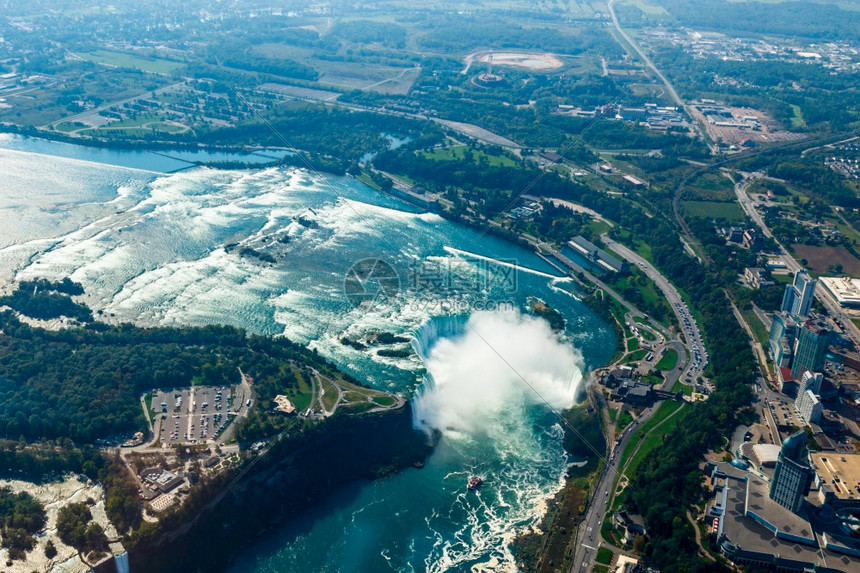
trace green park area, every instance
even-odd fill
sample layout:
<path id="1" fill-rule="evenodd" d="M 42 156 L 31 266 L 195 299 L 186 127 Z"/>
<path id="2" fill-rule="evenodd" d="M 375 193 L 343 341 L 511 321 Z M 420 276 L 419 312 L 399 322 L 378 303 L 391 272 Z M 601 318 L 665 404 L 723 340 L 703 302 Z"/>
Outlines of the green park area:
<path id="1" fill-rule="evenodd" d="M 678 362 L 678 353 L 672 349 L 668 349 L 657 363 L 655 369 L 661 371 L 668 371 L 673 370 L 677 366 Z"/>
<path id="2" fill-rule="evenodd" d="M 422 156 L 428 159 L 439 161 L 454 161 L 466 159 L 470 156 L 476 164 L 485 164 L 494 167 L 514 167 L 518 164 L 503 152 L 496 154 L 489 153 L 485 150 L 467 146 L 463 144 L 453 144 L 455 145 L 436 147 L 429 151 L 420 152 Z"/>
<path id="3" fill-rule="evenodd" d="M 695 217 L 717 219 L 722 219 L 729 223 L 736 223 L 741 222 L 746 218 L 741 206 L 734 202 L 704 201 L 695 200 L 682 202 L 686 215 L 690 217 Z"/>
<path id="4" fill-rule="evenodd" d="M 96 51 L 82 53 L 78 54 L 80 57 L 92 62 L 112 67 L 125 68 L 166 75 L 185 65 L 177 62 L 164 59 L 144 57 L 126 53 L 106 50 L 94 50 Z"/>

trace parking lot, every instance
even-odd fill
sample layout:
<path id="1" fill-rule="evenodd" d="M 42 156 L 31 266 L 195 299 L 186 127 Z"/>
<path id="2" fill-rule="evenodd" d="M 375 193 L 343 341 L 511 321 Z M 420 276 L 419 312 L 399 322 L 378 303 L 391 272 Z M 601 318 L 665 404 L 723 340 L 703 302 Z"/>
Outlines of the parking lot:
<path id="1" fill-rule="evenodd" d="M 240 385 L 228 387 L 198 387 L 156 392 L 153 398 L 152 409 L 161 414 L 160 440 L 167 445 L 186 443 L 203 443 L 213 440 L 225 429 L 239 407 L 238 400 L 245 398 Z"/>
<path id="2" fill-rule="evenodd" d="M 698 328 L 694 328 L 694 322 L 688 313 L 687 305 L 683 303 L 675 303 L 676 311 L 681 320 L 686 337 L 690 346 L 692 363 L 690 375 L 694 375 L 698 372 L 702 372 L 708 361 L 707 353 L 704 349 L 704 345 L 699 334 Z"/>

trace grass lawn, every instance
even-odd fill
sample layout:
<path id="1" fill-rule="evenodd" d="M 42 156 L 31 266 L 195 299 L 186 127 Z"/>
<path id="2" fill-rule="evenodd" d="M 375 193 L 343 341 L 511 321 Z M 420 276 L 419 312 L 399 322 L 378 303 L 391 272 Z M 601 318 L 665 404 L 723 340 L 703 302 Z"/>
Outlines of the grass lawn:
<path id="1" fill-rule="evenodd" d="M 669 401 L 664 401 L 653 416 L 637 431 L 637 435 L 641 435 L 648 432 L 658 424 L 664 420 L 675 411 L 685 404 Z M 639 441 L 631 439 L 622 455 L 620 466 L 623 468 Z"/>
<path id="2" fill-rule="evenodd" d="M 595 558 L 596 562 L 605 565 L 609 565 L 611 561 L 614 554 L 611 550 L 605 547 L 601 547 L 598 551 Z"/>
<path id="3" fill-rule="evenodd" d="M 337 387 L 333 384 L 326 381 L 322 381 L 323 392 L 322 402 L 325 408 L 329 411 L 333 409 L 339 398 L 339 392 Z"/>
<path id="4" fill-rule="evenodd" d="M 764 325 L 754 311 L 750 309 L 751 310 L 742 311 L 742 314 L 754 333 L 756 339 L 762 346 L 766 348 L 768 344 L 769 334 Z"/>
<path id="5" fill-rule="evenodd" d="M 646 243 L 637 239 L 635 242 L 635 247 L 634 251 L 641 256 L 653 264 L 653 259 L 651 247 Z"/>
<path id="6" fill-rule="evenodd" d="M 386 407 L 395 405 L 395 399 L 390 396 L 376 396 L 372 398 L 374 403 L 380 406 L 384 406 Z"/>
<path id="7" fill-rule="evenodd" d="M 370 187 L 378 191 L 381 191 L 381 189 L 376 183 L 372 181 L 368 172 L 362 171 L 356 178 Z"/>
<path id="8" fill-rule="evenodd" d="M 647 356 L 648 352 L 645 350 L 638 350 L 633 352 L 625 358 L 624 363 L 628 363 L 635 362 L 639 361 L 643 359 Z"/>
<path id="9" fill-rule="evenodd" d="M 803 117 L 802 110 L 798 105 L 790 104 L 791 109 L 792 107 L 793 115 L 791 121 L 792 128 L 799 129 L 804 129 L 807 125 Z"/>
<path id="10" fill-rule="evenodd" d="M 687 189 L 695 194 L 697 200 L 716 201 L 733 201 L 735 197 L 734 189 L 732 181 L 727 177 L 721 173 L 705 173 L 697 178 L 688 185 Z"/>
<path id="11" fill-rule="evenodd" d="M 679 413 L 664 423 L 655 431 L 645 437 L 640 448 L 632 458 L 626 472 L 628 476 L 634 475 L 639 466 L 652 452 L 658 448 L 662 441 L 663 436 L 674 432 L 683 421 L 686 413 Z M 672 404 L 678 407 L 668 413 L 667 416 L 684 405 L 672 402 Z"/>
<path id="12" fill-rule="evenodd" d="M 312 393 L 312 389 L 302 370 L 292 365 L 290 369 L 296 378 L 298 384 L 298 388 L 287 393 L 290 400 L 295 406 L 298 411 L 305 411 L 310 405 Z"/>
<path id="13" fill-rule="evenodd" d="M 630 412 L 626 410 L 617 411 L 615 425 L 616 423 L 616 433 L 624 430 L 629 424 L 633 422 L 633 418 Z"/>
<path id="14" fill-rule="evenodd" d="M 173 71 L 184 66 L 184 64 L 162 59 L 141 57 L 131 54 L 106 50 L 97 50 L 92 52 L 78 54 L 83 58 L 92 62 L 120 68 L 126 68 L 161 74 L 168 74 Z"/>
<path id="15" fill-rule="evenodd" d="M 465 153 L 469 150 L 467 146 L 462 144 L 459 144 L 450 146 L 433 148 L 433 150 L 420 153 L 426 158 L 439 161 L 451 161 L 464 159 Z M 500 166 L 507 167 L 514 167 L 518 164 L 512 159 L 503 155 L 491 155 L 479 149 L 472 149 L 471 151 L 474 162 L 478 163 L 483 159 L 490 166 L 496 167 Z"/>
<path id="16" fill-rule="evenodd" d="M 672 349 L 668 349 L 664 354 L 655 367 L 657 370 L 664 371 L 669 371 L 673 369 L 677 366 L 678 360 L 678 355 L 676 351 Z"/>
<path id="17" fill-rule="evenodd" d="M 720 219 L 724 219 L 731 223 L 745 221 L 745 215 L 740 205 L 734 202 L 702 201 L 683 201 L 682 203 L 685 213 L 691 217 L 696 217 Z"/>
<path id="18" fill-rule="evenodd" d="M 636 337 L 632 337 L 627 340 L 627 348 L 628 352 L 636 351 L 639 347 L 639 343 L 637 338 Z"/>

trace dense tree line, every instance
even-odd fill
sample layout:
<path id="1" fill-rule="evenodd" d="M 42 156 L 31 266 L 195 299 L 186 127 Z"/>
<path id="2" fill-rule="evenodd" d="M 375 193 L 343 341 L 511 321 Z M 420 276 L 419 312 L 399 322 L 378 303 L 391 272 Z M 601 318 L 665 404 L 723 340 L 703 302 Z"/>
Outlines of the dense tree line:
<path id="1" fill-rule="evenodd" d="M 747 2 L 739 3 L 726 0 L 658 0 L 672 18 L 683 25 L 697 29 L 714 30 L 729 34 L 748 32 L 833 40 L 860 41 L 860 14 L 852 10 L 845 10 L 835 4 L 815 2 Z"/>
<path id="2" fill-rule="evenodd" d="M 63 316 L 76 319 L 82 322 L 90 322 L 93 318 L 91 310 L 85 306 L 76 303 L 63 291 L 44 288 L 51 283 L 42 284 L 41 290 L 38 283 L 21 283 L 14 292 L 6 296 L 0 297 L 0 306 L 8 306 L 31 318 L 46 320 L 58 318 Z M 62 289 L 76 291 L 74 283 L 71 283 L 67 286 L 60 285 Z"/>
<path id="3" fill-rule="evenodd" d="M 71 503 L 60 508 L 57 519 L 57 534 L 62 542 L 84 553 L 95 551 L 106 551 L 108 547 L 108 541 L 102 526 L 93 521 L 92 513 L 86 503 Z"/>
<path id="4" fill-rule="evenodd" d="M 138 397 L 144 392 L 154 388 L 185 387 L 194 382 L 212 385 L 236 384 L 239 379 L 238 368 L 256 379 L 262 389 L 283 387 L 283 364 L 290 361 L 311 365 L 336 377 L 337 370 L 313 352 L 282 338 L 275 340 L 248 335 L 242 330 L 224 327 L 142 329 L 130 325 L 108 326 L 101 323 L 53 332 L 24 325 L 7 311 L 0 314 L 0 421 L 0 434 L 30 438 L 70 438 L 76 441 L 85 442 L 146 428 Z"/>
<path id="5" fill-rule="evenodd" d="M 48 519 L 41 503 L 26 492 L 15 494 L 7 487 L 2 487 L 0 491 L 0 536 L 2 536 L 2 547 L 8 549 L 10 559 L 23 559 L 25 552 L 31 550 L 35 545 L 34 535 L 43 529 Z"/>
<path id="6" fill-rule="evenodd" d="M 405 28 L 397 24 L 368 20 L 349 20 L 339 22 L 329 31 L 330 35 L 355 44 L 378 44 L 401 49 L 405 47 L 407 33 Z"/>

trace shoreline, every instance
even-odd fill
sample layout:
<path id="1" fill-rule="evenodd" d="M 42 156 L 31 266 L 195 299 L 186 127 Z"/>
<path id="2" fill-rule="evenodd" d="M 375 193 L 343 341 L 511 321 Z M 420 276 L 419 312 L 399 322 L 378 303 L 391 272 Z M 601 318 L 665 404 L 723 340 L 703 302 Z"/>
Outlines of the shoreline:
<path id="1" fill-rule="evenodd" d="M 441 209 L 437 214 L 446 220 L 480 232 L 485 232 L 504 241 L 514 247 L 521 247 L 530 252 L 535 252 L 534 246 L 528 241 L 520 236 L 508 231 L 501 230 L 492 226 L 485 229 L 480 221 L 474 221 Z M 542 523 L 553 510 L 557 503 L 556 499 L 562 494 L 566 497 L 574 479 L 569 467 L 565 473 L 557 491 L 541 500 L 536 508 L 540 514 L 536 523 Z M 19 132 L 18 135 L 49 141 L 57 141 L 80 146 L 83 142 L 64 137 L 50 138 L 41 133 L 34 135 Z M 264 168 L 272 164 L 244 164 L 236 168 L 245 170 Z M 510 546 L 515 547 L 518 540 L 529 532 L 524 529 L 516 532 Z M 97 144 L 86 146 L 96 148 L 111 149 L 122 151 L 121 147 L 114 145 L 106 145 Z M 586 305 L 595 316 L 602 321 L 606 322 L 604 318 L 594 311 L 590 306 Z M 392 197 L 392 195 L 368 186 L 368 188 L 378 192 L 383 196 Z M 148 151 L 159 148 L 155 146 L 148 149 L 135 148 L 127 150 Z M 194 146 L 193 150 L 200 150 L 207 149 L 202 146 Z M 181 146 L 170 146 L 165 147 L 171 149 L 181 149 Z M 208 148 L 213 150 L 224 151 L 224 148 Z M 593 368 L 583 375 L 587 380 L 587 374 L 591 372 Z M 307 169 L 307 167 L 296 166 L 294 167 Z M 337 173 L 327 172 L 334 175 L 342 175 Z M 569 456 L 575 457 L 568 451 Z M 273 163 L 282 163 L 278 160 Z M 393 197 L 401 200 L 403 198 Z M 245 150 L 248 148 L 239 148 Z"/>

